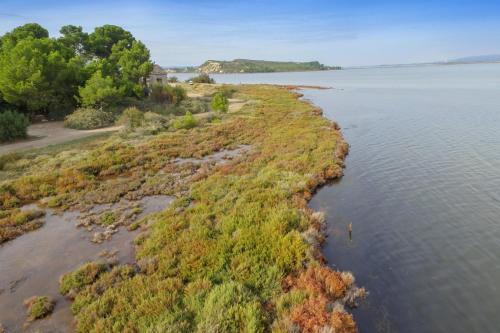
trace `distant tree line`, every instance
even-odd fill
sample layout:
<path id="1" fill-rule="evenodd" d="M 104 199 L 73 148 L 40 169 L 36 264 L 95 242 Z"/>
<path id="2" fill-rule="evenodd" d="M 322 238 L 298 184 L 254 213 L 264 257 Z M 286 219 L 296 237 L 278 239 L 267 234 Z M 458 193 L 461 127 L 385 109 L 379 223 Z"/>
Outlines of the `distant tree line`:
<path id="1" fill-rule="evenodd" d="M 70 113 L 78 106 L 101 108 L 111 106 L 124 98 L 142 99 L 147 94 L 146 80 L 153 68 L 149 51 L 141 41 L 136 40 L 131 33 L 118 26 L 108 25 L 98 27 L 91 33 L 84 32 L 80 26 L 69 25 L 61 27 L 59 38 L 49 37 L 48 31 L 38 24 L 30 23 L 16 28 L 0 37 L 0 113 L 9 110 L 31 116 L 39 114 L 52 118 L 61 118 Z"/>

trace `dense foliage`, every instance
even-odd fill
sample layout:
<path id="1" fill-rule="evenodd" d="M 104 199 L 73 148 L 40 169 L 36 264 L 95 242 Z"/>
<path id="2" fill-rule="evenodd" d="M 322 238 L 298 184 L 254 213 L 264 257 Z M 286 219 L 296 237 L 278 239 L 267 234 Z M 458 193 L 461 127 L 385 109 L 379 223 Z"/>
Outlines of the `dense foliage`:
<path id="1" fill-rule="evenodd" d="M 85 106 L 106 106 L 114 104 L 122 97 L 141 98 L 145 96 L 145 88 L 146 78 L 152 70 L 149 51 L 144 44 L 134 38 L 131 33 L 117 26 L 109 25 L 98 27 L 90 34 L 83 31 L 81 27 L 69 25 L 60 28 L 60 38 L 50 38 L 47 30 L 37 24 L 25 24 L 0 37 L 0 93 L 5 101 L 20 112 L 28 114 L 36 113 L 51 116 L 58 116 L 70 113 L 80 102 Z"/>
<path id="2" fill-rule="evenodd" d="M 0 142 L 4 142 L 27 137 L 27 129 L 29 122 L 28 118 L 24 115 L 10 110 L 6 110 L 4 111 L 0 111 Z"/>
<path id="3" fill-rule="evenodd" d="M 211 102 L 211 106 L 212 110 L 219 112 L 227 112 L 228 110 L 229 105 L 227 97 L 221 92 L 217 92 L 212 98 Z"/>
<path id="4" fill-rule="evenodd" d="M 180 86 L 167 85 L 159 83 L 156 83 L 151 86 L 149 98 L 156 103 L 165 103 L 178 105 L 181 102 L 187 98 L 186 90 Z"/>
<path id="5" fill-rule="evenodd" d="M 215 82 L 215 80 L 205 73 L 198 74 L 200 75 L 188 79 L 186 82 L 199 83 L 214 84 Z"/>
<path id="6" fill-rule="evenodd" d="M 177 118 L 172 121 L 172 127 L 176 129 L 190 129 L 196 127 L 197 123 L 198 123 L 196 119 L 194 117 L 191 112 L 188 111 L 184 116 Z"/>
<path id="7" fill-rule="evenodd" d="M 18 177 L 11 177 L 0 185 L 0 207 L 8 215 L 21 205 L 41 199 L 51 207 L 64 208 L 93 203 L 114 202 L 127 195 L 173 194 L 178 198 L 164 212 L 152 218 L 136 241 L 138 272 L 123 265 L 111 270 L 88 265 L 61 279 L 61 292 L 76 297 L 72 308 L 75 315 L 77 332 L 342 332 L 357 332 L 352 317 L 341 307 L 353 297 L 353 279 L 351 275 L 338 272 L 324 266 L 320 252 L 315 246 L 320 241 L 324 218 L 308 208 L 307 201 L 317 187 L 342 174 L 342 161 L 347 148 L 334 124 L 319 116 L 316 109 L 287 90 L 269 86 L 238 86 L 238 96 L 249 101 L 240 111 L 221 115 L 221 122 L 201 124 L 191 129 L 165 132 L 155 136 L 115 136 L 86 150 L 63 152 L 55 156 L 15 162 L 18 167 L 29 165 Z M 191 163 L 176 163 L 178 158 L 198 158 L 242 145 L 251 147 L 248 153 L 218 165 L 205 164 L 197 168 Z"/>
<path id="8" fill-rule="evenodd" d="M 101 108 L 84 107 L 78 109 L 74 112 L 65 118 L 64 123 L 66 127 L 75 129 L 84 130 L 95 129 L 105 127 L 114 124 L 114 114 Z"/>

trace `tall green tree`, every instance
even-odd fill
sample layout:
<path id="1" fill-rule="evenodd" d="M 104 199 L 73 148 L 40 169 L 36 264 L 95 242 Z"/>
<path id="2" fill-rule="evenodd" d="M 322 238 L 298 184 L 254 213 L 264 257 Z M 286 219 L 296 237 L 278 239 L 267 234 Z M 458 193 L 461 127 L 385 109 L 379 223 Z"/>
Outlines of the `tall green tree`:
<path id="1" fill-rule="evenodd" d="M 131 33 L 118 26 L 106 25 L 96 28 L 91 34 L 87 34 L 80 26 L 66 25 L 60 29 L 61 36 L 57 39 L 49 37 L 48 31 L 36 23 L 20 26 L 0 37 L 0 95 L 5 102 L 23 112 L 50 113 L 56 112 L 61 115 L 61 111 L 72 110 L 80 100 L 84 105 L 104 106 L 112 104 L 122 96 L 140 98 L 144 96 L 146 78 L 153 69 L 149 51 L 144 44 L 136 40 Z"/>
<path id="2" fill-rule="evenodd" d="M 94 32 L 89 35 L 89 50 L 98 57 L 102 58 L 106 58 L 111 55 L 113 46 L 119 42 L 124 41 L 128 49 L 131 47 L 132 43 L 135 39 L 131 33 L 118 26 L 112 25 L 105 25 L 100 27 L 95 28 Z"/>
<path id="3" fill-rule="evenodd" d="M 2 36 L 0 40 L 0 46 L 6 45 L 4 46 L 7 47 L 16 45 L 18 41 L 23 40 L 29 38 L 40 39 L 49 37 L 48 31 L 38 24 L 34 23 L 30 23 L 18 27 L 9 32 Z"/>
<path id="4" fill-rule="evenodd" d="M 82 26 L 66 25 L 66 26 L 61 27 L 60 31 L 61 37 L 58 38 L 58 41 L 67 47 L 74 51 L 75 55 L 85 55 L 88 51 L 88 43 L 89 37 L 88 33 L 83 32 Z"/>
<path id="5" fill-rule="evenodd" d="M 110 106 L 118 102 L 123 95 L 122 91 L 115 86 L 113 79 L 109 76 L 103 76 L 102 72 L 98 69 L 86 83 L 85 86 L 80 88 L 79 91 L 82 105 L 102 108 Z"/>
<path id="6" fill-rule="evenodd" d="M 131 45 L 129 46 L 127 41 L 123 40 L 113 46 L 109 61 L 113 64 L 117 82 L 120 87 L 123 87 L 124 91 L 127 96 L 143 97 L 147 77 L 151 72 L 153 68 L 153 64 L 150 60 L 150 52 L 142 42 L 138 41 L 133 41 Z"/>
<path id="7" fill-rule="evenodd" d="M 0 92 L 5 100 L 22 111 L 47 113 L 51 110 L 58 110 L 70 108 L 74 105 L 74 96 L 77 90 L 81 65 L 78 59 L 70 58 L 71 52 L 60 45 L 55 40 L 47 38 L 36 39 L 29 36 L 24 39 L 17 39 L 15 46 L 11 43 L 4 44 L 0 52 Z"/>

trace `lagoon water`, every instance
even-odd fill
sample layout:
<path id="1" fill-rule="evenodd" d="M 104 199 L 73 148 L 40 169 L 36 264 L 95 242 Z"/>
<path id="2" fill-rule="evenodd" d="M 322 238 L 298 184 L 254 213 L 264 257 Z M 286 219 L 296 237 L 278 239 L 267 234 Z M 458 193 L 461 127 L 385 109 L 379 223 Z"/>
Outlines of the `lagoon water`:
<path id="1" fill-rule="evenodd" d="M 353 271 L 359 284 L 367 288 L 371 294 L 354 313 L 362 332 L 498 332 L 500 328 L 500 154 L 500 64 L 477 64 L 358 69 L 325 72 L 215 75 L 217 82 L 238 83 L 274 83 L 331 86 L 332 90 L 305 90 L 305 97 L 324 109 L 326 116 L 339 122 L 351 147 L 343 180 L 319 190 L 311 202 L 311 207 L 327 212 L 329 237 L 324 251 L 330 263 L 340 269 Z M 353 223 L 353 239 L 349 240 L 347 229 L 349 223 Z"/>

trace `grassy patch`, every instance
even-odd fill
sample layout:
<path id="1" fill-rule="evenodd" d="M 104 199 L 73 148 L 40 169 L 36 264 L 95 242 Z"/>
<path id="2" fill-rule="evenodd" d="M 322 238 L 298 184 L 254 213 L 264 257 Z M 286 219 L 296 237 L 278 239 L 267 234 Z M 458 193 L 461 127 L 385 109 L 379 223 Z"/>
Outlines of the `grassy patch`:
<path id="1" fill-rule="evenodd" d="M 108 268 L 109 266 L 104 263 L 93 262 L 85 264 L 73 272 L 68 273 L 61 276 L 60 281 L 60 293 L 64 295 L 71 295 L 80 291 L 86 286 L 91 284 L 96 281 L 100 274 L 104 273 Z"/>
<path id="2" fill-rule="evenodd" d="M 49 297 L 45 296 L 34 296 L 24 301 L 25 306 L 27 307 L 27 311 L 28 321 L 32 321 L 44 318 L 50 314 L 51 314 L 53 310 L 55 305 L 55 301 Z"/>
<path id="3" fill-rule="evenodd" d="M 11 210 L 0 210 L 0 244 L 6 241 L 13 239 L 22 234 L 28 231 L 34 230 L 42 226 L 44 222 L 41 218 L 45 215 L 45 212 L 41 210 L 32 210 L 22 211 L 18 209 Z"/>

